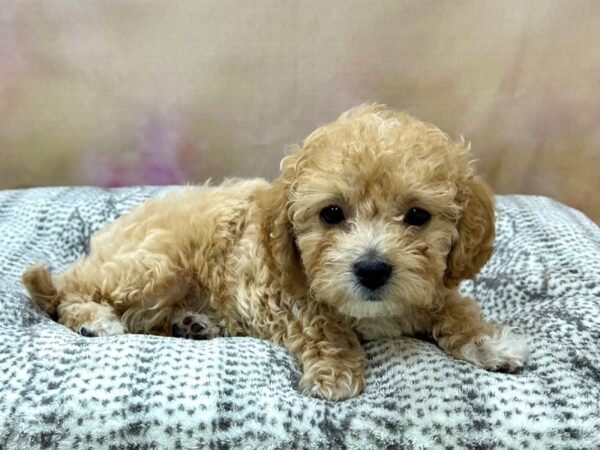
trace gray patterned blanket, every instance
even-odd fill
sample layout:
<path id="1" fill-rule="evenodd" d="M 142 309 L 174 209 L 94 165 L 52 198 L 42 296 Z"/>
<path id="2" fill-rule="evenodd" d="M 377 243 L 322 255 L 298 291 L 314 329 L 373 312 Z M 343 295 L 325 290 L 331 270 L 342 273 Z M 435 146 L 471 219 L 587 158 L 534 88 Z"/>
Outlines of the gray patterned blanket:
<path id="1" fill-rule="evenodd" d="M 498 235 L 494 257 L 476 280 L 461 287 L 478 299 L 489 318 L 518 327 L 527 337 L 532 353 L 530 365 L 519 375 L 492 373 L 454 359 L 430 343 L 410 338 L 367 343 L 368 364 L 366 390 L 357 398 L 335 404 L 302 395 L 296 388 L 301 374 L 287 351 L 271 343 L 249 338 L 220 338 L 208 342 L 138 335 L 86 339 L 53 322 L 32 303 L 18 279 L 28 264 L 43 261 L 59 272 L 86 250 L 91 233 L 149 197 L 163 193 L 162 188 L 131 188 L 108 190 L 89 188 L 56 188 L 0 192 L 0 448 L 118 449 L 191 448 L 329 449 L 438 448 L 559 448 L 600 449 L 600 229 L 580 213 L 546 198 L 515 196 L 498 198 Z"/>

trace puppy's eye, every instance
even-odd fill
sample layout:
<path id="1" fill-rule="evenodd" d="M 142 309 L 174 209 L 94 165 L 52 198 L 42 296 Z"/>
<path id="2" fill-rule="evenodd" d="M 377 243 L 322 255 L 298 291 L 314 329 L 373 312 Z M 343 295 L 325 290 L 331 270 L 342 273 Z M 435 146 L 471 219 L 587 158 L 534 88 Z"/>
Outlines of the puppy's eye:
<path id="1" fill-rule="evenodd" d="M 431 218 L 431 214 L 427 211 L 421 208 L 416 207 L 411 209 L 404 215 L 404 222 L 408 225 L 417 226 L 421 226 L 427 223 Z"/>
<path id="2" fill-rule="evenodd" d="M 334 205 L 330 205 L 320 210 L 320 217 L 323 222 L 329 225 L 334 225 L 339 223 L 345 220 L 345 216 L 340 206 Z"/>

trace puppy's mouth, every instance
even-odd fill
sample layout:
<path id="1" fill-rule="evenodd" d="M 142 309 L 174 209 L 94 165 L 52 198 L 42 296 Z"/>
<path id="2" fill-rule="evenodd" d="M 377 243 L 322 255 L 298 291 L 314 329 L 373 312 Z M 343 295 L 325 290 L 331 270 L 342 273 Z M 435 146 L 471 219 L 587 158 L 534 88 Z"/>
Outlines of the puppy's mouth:
<path id="1" fill-rule="evenodd" d="M 386 297 L 388 290 L 387 286 L 380 287 L 374 290 L 366 288 L 359 283 L 360 282 L 355 282 L 353 286 L 354 296 L 358 299 L 362 301 L 373 302 L 382 302 Z"/>
<path id="2" fill-rule="evenodd" d="M 357 318 L 372 317 L 384 317 L 389 316 L 395 310 L 396 306 L 394 303 L 389 301 L 389 289 L 385 288 L 380 288 L 374 291 L 364 288 L 358 283 L 353 283 L 351 287 L 351 296 L 344 302 L 338 306 L 340 312 L 351 317 Z"/>

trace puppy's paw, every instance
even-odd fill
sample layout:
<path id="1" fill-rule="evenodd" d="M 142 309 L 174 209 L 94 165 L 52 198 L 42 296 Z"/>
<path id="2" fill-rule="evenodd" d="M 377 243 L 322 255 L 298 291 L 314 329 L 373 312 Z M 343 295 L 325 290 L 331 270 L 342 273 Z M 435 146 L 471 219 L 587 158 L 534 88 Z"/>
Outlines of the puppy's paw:
<path id="1" fill-rule="evenodd" d="M 348 399 L 356 396 L 364 389 L 364 365 L 362 361 L 358 362 L 349 362 L 341 360 L 327 360 L 323 359 L 305 367 L 305 371 L 300 383 L 300 388 L 307 394 L 333 401 Z"/>
<path id="2" fill-rule="evenodd" d="M 187 339 L 202 340 L 212 339 L 221 335 L 221 330 L 209 317 L 204 314 L 190 313 L 183 313 L 173 318 L 171 329 L 173 337 L 182 337 Z"/>
<path id="3" fill-rule="evenodd" d="M 465 345 L 461 349 L 461 353 L 464 359 L 476 365 L 491 371 L 499 371 L 511 373 L 520 371 L 525 365 L 529 358 L 529 350 L 524 338 L 513 333 L 509 327 L 504 327 L 499 329 L 492 336 L 483 336 L 473 340 Z"/>
<path id="4" fill-rule="evenodd" d="M 111 336 L 124 334 L 127 332 L 119 320 L 107 319 L 97 319 L 97 320 L 86 322 L 79 328 L 78 333 L 85 337 L 96 337 Z"/>

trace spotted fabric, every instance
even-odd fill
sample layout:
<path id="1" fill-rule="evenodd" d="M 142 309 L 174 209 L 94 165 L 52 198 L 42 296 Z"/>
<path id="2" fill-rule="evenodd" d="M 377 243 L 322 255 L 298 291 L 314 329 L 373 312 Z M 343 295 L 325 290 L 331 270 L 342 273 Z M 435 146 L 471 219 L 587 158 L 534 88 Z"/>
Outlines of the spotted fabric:
<path id="1" fill-rule="evenodd" d="M 149 197 L 163 194 L 162 187 L 105 190 L 92 188 L 57 188 L 0 192 L 0 448 L 116 449 L 239 448 L 256 449 L 513 448 L 557 448 L 600 449 L 600 229 L 582 214 L 547 198 L 516 196 L 498 198 L 498 234 L 494 256 L 477 279 L 462 286 L 462 290 L 477 297 L 489 319 L 521 328 L 531 348 L 531 364 L 520 374 L 491 373 L 448 356 L 434 344 L 409 337 L 366 344 L 368 359 L 366 388 L 359 397 L 338 404 L 304 396 L 297 388 L 301 373 L 288 351 L 274 344 L 251 338 L 222 338 L 204 341 L 137 335 L 86 339 L 52 321 L 32 303 L 18 279 L 28 264 L 45 261 L 58 272 L 87 250 L 91 233 Z"/>

